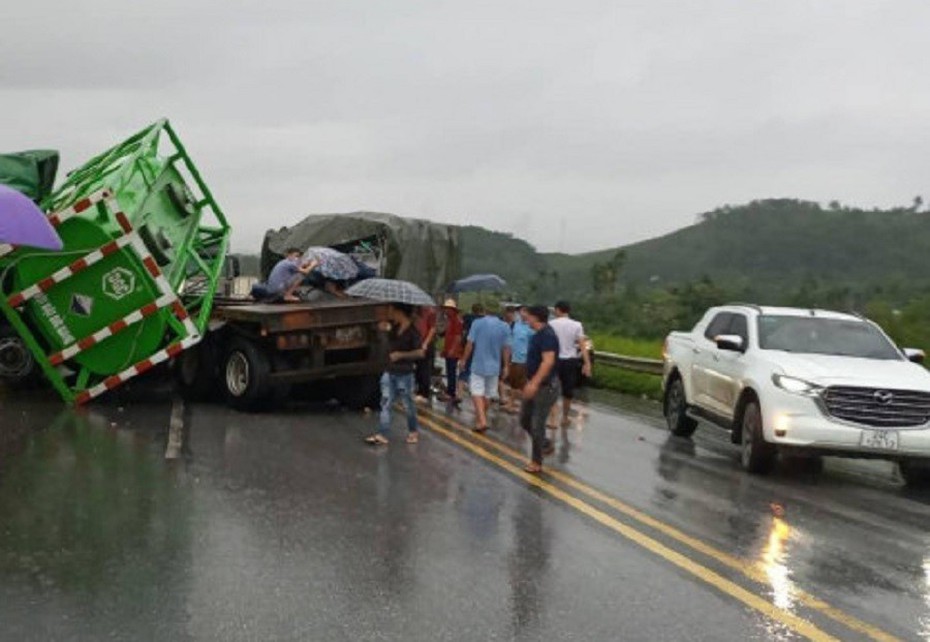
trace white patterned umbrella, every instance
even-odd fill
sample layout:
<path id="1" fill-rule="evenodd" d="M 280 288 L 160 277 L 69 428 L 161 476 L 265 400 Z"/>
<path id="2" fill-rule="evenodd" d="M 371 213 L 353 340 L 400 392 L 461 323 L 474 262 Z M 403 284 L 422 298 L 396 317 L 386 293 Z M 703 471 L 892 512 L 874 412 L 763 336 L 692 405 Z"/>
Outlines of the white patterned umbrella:
<path id="1" fill-rule="evenodd" d="M 334 280 L 341 281 L 353 279 L 358 275 L 359 269 L 352 257 L 348 255 L 328 247 L 312 246 L 303 253 L 303 261 L 315 260 L 319 262 L 318 269 L 324 277 Z"/>
<path id="2" fill-rule="evenodd" d="M 436 306 L 435 301 L 423 290 L 414 284 L 406 281 L 377 278 L 372 278 L 361 281 L 347 289 L 346 293 L 352 296 L 386 302 L 402 303 L 417 306 Z"/>

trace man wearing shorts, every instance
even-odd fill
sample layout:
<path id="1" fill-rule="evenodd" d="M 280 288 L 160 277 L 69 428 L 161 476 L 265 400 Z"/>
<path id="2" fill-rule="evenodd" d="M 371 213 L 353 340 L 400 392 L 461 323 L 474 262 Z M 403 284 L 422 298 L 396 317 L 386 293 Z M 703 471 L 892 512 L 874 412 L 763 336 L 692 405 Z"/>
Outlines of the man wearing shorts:
<path id="1" fill-rule="evenodd" d="M 571 311 L 570 304 L 566 301 L 558 301 L 555 306 L 555 317 L 549 324 L 559 340 L 559 351 L 557 367 L 558 376 L 561 384 L 563 401 L 562 410 L 561 426 L 566 429 L 570 424 L 569 416 L 575 389 L 578 385 L 580 376 L 590 377 L 591 373 L 590 355 L 588 353 L 582 324 L 569 316 Z"/>
<path id="2" fill-rule="evenodd" d="M 520 306 L 517 310 L 511 329 L 511 363 L 507 383 L 510 388 L 506 408 L 508 412 L 517 412 L 517 402 L 527 381 L 527 371 L 526 367 L 529 342 L 534 333 L 527 320 L 527 306 Z"/>
<path id="3" fill-rule="evenodd" d="M 485 315 L 475 320 L 472 324 L 467 337 L 467 343 L 460 368 L 464 369 L 466 364 L 470 361 L 469 389 L 474 402 L 476 419 L 474 431 L 483 432 L 488 429 L 487 412 L 491 399 L 497 398 L 502 362 L 504 375 L 508 375 L 510 359 L 510 327 L 496 315 Z"/>

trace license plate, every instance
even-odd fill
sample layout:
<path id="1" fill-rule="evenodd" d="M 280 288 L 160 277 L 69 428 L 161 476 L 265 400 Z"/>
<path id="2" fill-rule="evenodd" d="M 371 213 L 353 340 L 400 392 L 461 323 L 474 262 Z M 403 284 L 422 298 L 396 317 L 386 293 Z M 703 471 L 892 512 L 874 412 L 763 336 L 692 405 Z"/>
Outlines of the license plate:
<path id="1" fill-rule="evenodd" d="M 878 450 L 887 450 L 891 451 L 898 450 L 899 444 L 899 435 L 898 431 L 888 430 L 863 430 L 860 439 L 860 445 L 866 448 Z"/>

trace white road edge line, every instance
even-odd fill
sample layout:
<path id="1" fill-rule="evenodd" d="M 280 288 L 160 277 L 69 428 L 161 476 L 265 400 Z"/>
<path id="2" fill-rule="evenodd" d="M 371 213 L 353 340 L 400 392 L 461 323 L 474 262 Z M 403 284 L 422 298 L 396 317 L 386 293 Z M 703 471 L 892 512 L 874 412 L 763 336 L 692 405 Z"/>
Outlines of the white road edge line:
<path id="1" fill-rule="evenodd" d="M 165 453 L 165 459 L 175 459 L 180 457 L 183 440 L 183 430 L 184 400 L 179 396 L 175 396 L 172 401 L 172 408 L 169 423 L 168 441 Z"/>

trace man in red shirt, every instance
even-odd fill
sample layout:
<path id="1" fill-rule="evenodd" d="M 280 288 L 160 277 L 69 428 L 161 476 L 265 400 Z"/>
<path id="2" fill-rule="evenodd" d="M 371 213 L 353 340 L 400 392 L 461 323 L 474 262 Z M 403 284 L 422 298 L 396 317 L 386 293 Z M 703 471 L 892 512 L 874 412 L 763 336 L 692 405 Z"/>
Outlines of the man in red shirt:
<path id="1" fill-rule="evenodd" d="M 447 384 L 446 392 L 451 403 L 458 403 L 457 386 L 458 363 L 463 355 L 464 345 L 464 323 L 458 311 L 456 301 L 450 298 L 444 302 L 442 313 L 445 319 L 445 330 L 442 355 L 445 361 Z"/>
<path id="2" fill-rule="evenodd" d="M 418 311 L 416 318 L 416 328 L 422 340 L 422 349 L 426 356 L 417 363 L 416 375 L 417 385 L 417 402 L 428 401 L 431 395 L 431 380 L 433 365 L 435 361 L 435 340 L 437 328 L 437 313 L 435 308 L 431 306 L 421 306 Z"/>

